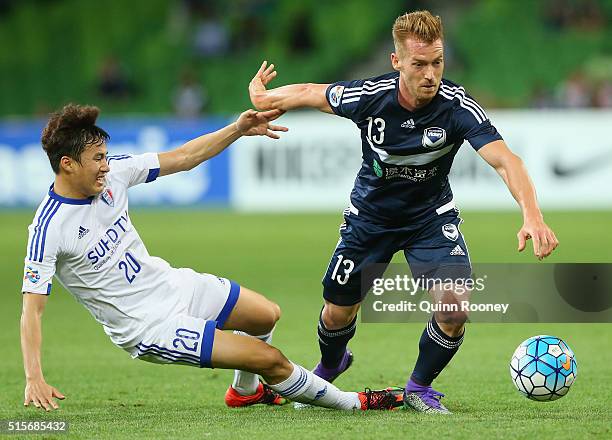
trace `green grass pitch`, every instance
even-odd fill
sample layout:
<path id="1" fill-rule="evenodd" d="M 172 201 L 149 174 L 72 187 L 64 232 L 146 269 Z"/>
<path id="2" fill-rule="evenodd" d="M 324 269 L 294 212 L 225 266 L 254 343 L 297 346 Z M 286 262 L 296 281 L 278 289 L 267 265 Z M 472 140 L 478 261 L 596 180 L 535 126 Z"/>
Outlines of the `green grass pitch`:
<path id="1" fill-rule="evenodd" d="M 3 351 L 0 373 L 0 419 L 64 419 L 70 421 L 70 438 L 186 438 L 243 439 L 296 438 L 338 439 L 371 438 L 535 438 L 612 438 L 612 420 L 609 401 L 612 391 L 612 327 L 608 324 L 470 324 L 462 349 L 434 385 L 447 396 L 443 402 L 456 414 L 447 418 L 424 416 L 405 411 L 356 413 L 325 410 L 296 411 L 291 407 L 276 408 L 258 407 L 234 410 L 225 408 L 222 397 L 233 375 L 228 371 L 154 365 L 131 360 L 126 353 L 112 345 L 99 326 L 79 304 L 56 283 L 44 317 L 43 363 L 46 380 L 67 395 L 60 410 L 49 414 L 22 406 L 24 379 L 19 345 L 20 287 L 27 226 L 34 213 L 22 211 L 1 213 L 0 275 L 2 294 L 0 301 L 0 341 Z M 321 304 L 320 280 L 337 239 L 337 227 L 341 219 L 337 214 L 248 215 L 222 212 L 136 210 L 131 215 L 151 254 L 163 257 L 172 264 L 229 277 L 276 300 L 284 310 L 273 341 L 290 359 L 311 368 L 319 357 L 315 324 Z M 357 359 L 351 371 L 336 381 L 342 389 L 357 390 L 403 384 L 414 365 L 422 324 L 361 324 L 351 345 Z M 526 400 L 515 391 L 508 374 L 508 361 L 515 347 L 527 337 L 546 332 L 566 339 L 577 355 L 579 375 L 569 395 L 555 402 L 539 403 Z M 562 243 L 549 262 L 612 262 L 612 212 L 561 212 L 548 214 L 546 218 Z M 520 213 L 464 213 L 463 229 L 474 262 L 535 262 L 531 252 L 517 254 L 515 234 L 520 226 Z"/>

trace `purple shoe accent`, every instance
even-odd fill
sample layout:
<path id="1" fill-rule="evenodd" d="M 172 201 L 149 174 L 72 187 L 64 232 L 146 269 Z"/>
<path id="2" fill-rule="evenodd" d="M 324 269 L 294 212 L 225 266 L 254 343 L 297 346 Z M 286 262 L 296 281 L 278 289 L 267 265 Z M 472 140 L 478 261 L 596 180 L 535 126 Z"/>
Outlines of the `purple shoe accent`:
<path id="1" fill-rule="evenodd" d="M 411 377 L 406 384 L 406 389 L 405 387 L 406 392 L 424 392 L 427 388 L 431 388 L 431 386 L 426 386 L 416 383 Z"/>
<path id="2" fill-rule="evenodd" d="M 353 359 L 353 355 L 351 351 L 347 348 L 338 366 L 334 368 L 327 368 L 323 366 L 321 362 L 319 362 L 313 371 L 314 374 L 326 380 L 331 383 L 341 374 L 345 371 L 352 365 Z"/>
<path id="3" fill-rule="evenodd" d="M 436 391 L 430 386 L 423 386 L 418 384 L 411 379 L 406 383 L 405 395 L 412 393 L 417 394 L 424 404 L 433 409 L 447 411 L 447 409 L 440 403 L 440 399 L 445 396 L 444 394 Z"/>

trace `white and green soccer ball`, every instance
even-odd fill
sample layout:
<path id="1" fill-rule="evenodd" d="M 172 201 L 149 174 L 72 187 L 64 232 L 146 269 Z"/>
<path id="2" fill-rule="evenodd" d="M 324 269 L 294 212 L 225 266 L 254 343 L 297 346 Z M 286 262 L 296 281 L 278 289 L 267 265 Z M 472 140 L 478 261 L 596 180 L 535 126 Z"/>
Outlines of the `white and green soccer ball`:
<path id="1" fill-rule="evenodd" d="M 559 338 L 547 335 L 538 335 L 530 338 L 521 343 L 515 351 L 510 362 L 510 374 L 513 382 L 519 392 L 529 399 L 540 401 L 553 401 L 566 395 L 577 376 L 577 363 L 573 352 L 565 342 Z"/>

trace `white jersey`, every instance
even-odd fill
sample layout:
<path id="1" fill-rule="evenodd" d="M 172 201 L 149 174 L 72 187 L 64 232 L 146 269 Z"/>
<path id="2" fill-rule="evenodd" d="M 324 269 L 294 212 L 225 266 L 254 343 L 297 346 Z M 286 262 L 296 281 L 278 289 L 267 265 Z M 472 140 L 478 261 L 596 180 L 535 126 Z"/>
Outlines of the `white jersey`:
<path id="1" fill-rule="evenodd" d="M 128 212 L 128 187 L 155 180 L 159 173 L 159 158 L 154 152 L 136 156 L 109 156 L 110 171 L 106 176 L 106 188 L 98 196 L 87 199 L 72 199 L 60 196 L 51 188 L 37 210 L 33 223 L 29 227 L 29 235 L 22 292 L 50 295 L 53 275 L 101 323 L 113 342 L 123 348 L 132 347 L 140 342 L 146 328 L 163 321 L 187 296 L 180 293 L 190 293 L 195 289 L 191 269 L 173 269 L 166 261 L 149 255 L 145 246 L 131 222 Z"/>

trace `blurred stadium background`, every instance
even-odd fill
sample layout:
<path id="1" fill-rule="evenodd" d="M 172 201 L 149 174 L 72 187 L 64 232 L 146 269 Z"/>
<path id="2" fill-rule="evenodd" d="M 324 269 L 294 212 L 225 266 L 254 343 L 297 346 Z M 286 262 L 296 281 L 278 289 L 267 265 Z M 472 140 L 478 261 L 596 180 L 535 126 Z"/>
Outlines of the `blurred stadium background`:
<path id="1" fill-rule="evenodd" d="M 330 82 L 380 74 L 390 70 L 391 23 L 403 11 L 426 8 L 442 16 L 445 26 L 447 63 L 445 77 L 461 83 L 484 107 L 509 144 L 524 159 L 536 185 L 545 216 L 562 243 L 550 262 L 612 262 L 612 143 L 609 136 L 612 111 L 612 0 L 602 0 L 314 1 L 284 0 L 134 0 L 0 0 L 0 264 L 0 278 L 4 290 L 0 310 L 0 340 L 6 352 L 0 374 L 0 419 L 36 416 L 19 408 L 23 387 L 18 330 L 22 265 L 28 225 L 53 176 L 38 139 L 48 113 L 68 102 L 97 104 L 102 110 L 101 124 L 111 135 L 110 154 L 168 150 L 199 134 L 219 128 L 250 106 L 246 86 L 264 58 L 275 63 L 280 74 L 274 85 L 298 82 Z M 296 112 L 280 119 L 291 131 L 281 140 L 245 139 L 191 173 L 169 177 L 133 190 L 131 215 L 151 253 L 166 258 L 170 263 L 230 277 L 277 300 L 285 312 L 274 340 L 289 356 L 308 366 L 317 360 L 315 320 L 320 307 L 320 280 L 337 239 L 337 230 L 360 159 L 360 140 L 351 122 L 312 112 Z M 265 437 L 270 434 L 306 436 L 315 429 L 321 438 L 348 438 L 365 432 L 383 438 L 417 432 L 397 417 L 308 414 L 260 410 L 239 413 L 240 419 L 225 411 L 221 399 L 232 373 L 169 369 L 132 362 L 110 343 L 87 313 L 57 284 L 46 312 L 43 360 L 48 381 L 70 396 L 58 416 L 71 419 L 76 434 L 84 438 L 197 437 L 208 432 L 216 438 Z M 611 416 L 606 401 L 612 381 L 610 350 L 599 350 L 598 341 L 610 340 L 610 325 L 482 325 L 473 325 L 469 340 L 439 382 L 452 407 L 462 414 L 462 426 L 420 420 L 420 426 L 465 439 L 475 434 L 528 437 L 534 432 L 610 437 Z M 452 181 L 472 259 L 481 262 L 532 262 L 532 255 L 516 253 L 515 235 L 521 224 L 520 212 L 497 175 L 466 145 L 455 160 Z M 566 338 L 578 356 L 580 376 L 564 406 L 540 406 L 518 399 L 507 376 L 507 359 L 523 338 L 547 332 Z M 413 365 L 421 325 L 361 325 L 355 344 L 359 364 L 353 373 L 338 381 L 344 388 L 374 387 L 402 381 Z M 474 396 L 473 383 L 483 383 L 481 394 Z M 576 421 L 560 427 L 557 421 L 572 418 Z M 465 369 L 476 357 L 479 368 Z M 375 427 L 382 422 L 389 429 L 381 433 Z"/>

